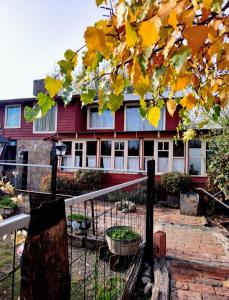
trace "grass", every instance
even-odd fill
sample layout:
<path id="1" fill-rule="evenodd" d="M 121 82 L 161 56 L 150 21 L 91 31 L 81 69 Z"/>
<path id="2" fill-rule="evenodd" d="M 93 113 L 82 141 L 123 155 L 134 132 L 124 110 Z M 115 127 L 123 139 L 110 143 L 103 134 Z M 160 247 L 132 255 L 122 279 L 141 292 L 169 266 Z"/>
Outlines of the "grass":
<path id="1" fill-rule="evenodd" d="M 123 227 L 124 228 L 113 228 L 107 231 L 107 235 L 112 239 L 117 240 L 121 240 L 126 241 L 135 240 L 140 238 L 140 235 L 137 233 L 127 228 Z"/>
<path id="2" fill-rule="evenodd" d="M 67 217 L 67 219 L 69 219 L 73 221 L 87 221 L 88 220 L 87 217 L 83 216 L 85 215 L 80 214 L 76 214 L 72 213 L 74 214 L 69 214 Z"/>

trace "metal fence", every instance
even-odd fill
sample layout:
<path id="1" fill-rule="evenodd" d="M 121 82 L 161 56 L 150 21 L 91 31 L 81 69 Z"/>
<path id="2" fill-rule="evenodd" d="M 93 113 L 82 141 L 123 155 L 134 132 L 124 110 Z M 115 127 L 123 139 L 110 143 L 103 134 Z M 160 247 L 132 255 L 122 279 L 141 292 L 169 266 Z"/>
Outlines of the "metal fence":
<path id="1" fill-rule="evenodd" d="M 69 261 L 71 277 L 71 299 L 117 299 L 124 296 L 130 292 L 130 283 L 133 284 L 136 264 L 143 253 L 142 249 L 145 239 L 146 221 L 147 177 L 128 182 L 75 197 L 65 199 L 66 214 L 67 218 L 69 245 Z M 29 221 L 30 215 L 21 214 L 0 222 L 0 248 L 1 253 L 0 276 L 0 299 L 17 299 L 20 292 L 20 254 L 18 249 L 22 245 L 18 239 L 17 232 L 27 228 Z M 108 232 L 117 229 L 131 230 L 136 240 L 135 245 L 128 246 L 123 250 L 122 242 L 109 241 Z M 133 247 L 137 247 L 137 251 L 131 252 Z"/>

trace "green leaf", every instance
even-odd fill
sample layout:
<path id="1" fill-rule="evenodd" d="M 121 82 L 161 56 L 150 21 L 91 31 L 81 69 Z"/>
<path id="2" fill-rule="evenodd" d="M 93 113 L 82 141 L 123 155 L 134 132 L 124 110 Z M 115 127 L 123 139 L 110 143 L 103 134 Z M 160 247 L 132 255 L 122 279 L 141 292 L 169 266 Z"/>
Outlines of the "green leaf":
<path id="1" fill-rule="evenodd" d="M 34 107 L 30 107 L 26 106 L 24 109 L 24 116 L 26 121 L 31 122 L 36 120 L 40 112 L 40 108 L 38 106 Z"/>
<path id="2" fill-rule="evenodd" d="M 96 95 L 96 90 L 92 89 L 88 89 L 86 93 L 81 94 L 81 100 L 83 104 L 83 105 L 92 104 L 94 101 L 94 99 Z"/>
<path id="3" fill-rule="evenodd" d="M 64 75 L 68 73 L 73 71 L 74 69 L 74 65 L 72 61 L 61 60 L 56 63 L 59 65 L 61 74 Z"/>
<path id="4" fill-rule="evenodd" d="M 118 95 L 112 94 L 109 97 L 109 101 L 108 106 L 111 111 L 114 112 L 120 108 L 123 103 L 124 99 L 124 96 L 121 94 Z"/>
<path id="5" fill-rule="evenodd" d="M 37 102 L 43 116 L 44 115 L 55 105 L 55 104 L 54 100 L 47 95 L 43 93 L 39 93 L 37 96 L 37 98 L 38 102 Z"/>
<path id="6" fill-rule="evenodd" d="M 175 54 L 172 58 L 171 61 L 171 65 L 173 65 L 174 66 L 177 73 L 179 73 L 181 70 L 185 62 L 190 54 L 190 50 L 187 48 L 183 49 L 179 54 Z"/>
<path id="7" fill-rule="evenodd" d="M 68 105 L 71 101 L 72 100 L 72 96 L 73 88 L 72 87 L 68 87 L 65 89 L 64 90 L 62 94 L 62 99 L 64 103 L 64 105 Z"/>

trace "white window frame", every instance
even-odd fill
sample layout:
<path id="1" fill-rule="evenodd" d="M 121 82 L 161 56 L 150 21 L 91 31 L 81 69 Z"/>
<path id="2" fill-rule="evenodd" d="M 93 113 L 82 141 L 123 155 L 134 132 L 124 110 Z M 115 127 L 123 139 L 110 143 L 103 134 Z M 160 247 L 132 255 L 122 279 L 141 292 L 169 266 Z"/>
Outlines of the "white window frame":
<path id="1" fill-rule="evenodd" d="M 201 144 L 200 159 L 201 167 L 200 174 L 196 175 L 192 175 L 190 174 L 191 177 L 207 177 L 206 170 L 206 142 L 200 139 L 196 138 L 192 139 L 195 140 L 200 140 Z M 189 144 L 187 141 L 187 172 L 189 175 Z"/>
<path id="2" fill-rule="evenodd" d="M 138 130 L 133 130 L 133 132 L 137 131 L 137 132 L 153 132 L 162 131 L 162 130 L 164 131 L 166 127 L 166 115 L 165 110 L 163 107 L 161 110 L 162 114 L 163 122 L 162 126 L 163 125 L 161 130 L 156 129 L 154 130 L 142 130 L 138 131 Z M 127 103 L 129 104 L 125 104 L 124 109 L 124 131 L 130 131 L 128 130 L 127 129 L 127 107 L 140 107 L 140 105 L 136 103 Z"/>
<path id="3" fill-rule="evenodd" d="M 185 158 L 186 160 L 185 155 L 185 150 L 186 148 L 185 143 L 183 140 L 184 150 L 184 155 L 183 157 L 181 156 L 178 157 L 177 155 L 176 158 L 173 154 L 174 150 L 173 147 L 174 142 L 173 144 L 174 141 L 172 141 L 172 171 L 175 172 L 173 169 L 174 163 L 174 159 L 183 159 L 184 161 L 183 165 L 183 169 L 181 173 L 185 173 Z"/>
<path id="4" fill-rule="evenodd" d="M 158 169 L 158 146 L 159 142 L 167 142 L 169 143 L 168 156 L 168 168 L 167 172 L 172 172 L 173 167 L 172 162 L 173 164 L 173 140 L 169 139 L 155 139 L 154 142 L 154 150 L 155 168 L 155 174 L 157 175 L 161 175 L 165 173 L 163 172 L 159 172 Z"/>
<path id="5" fill-rule="evenodd" d="M 35 131 L 35 123 L 36 121 L 33 122 L 33 133 L 36 134 L 46 134 L 55 133 L 57 132 L 57 128 L 58 112 L 58 105 L 55 105 L 55 130 L 53 131 Z"/>
<path id="6" fill-rule="evenodd" d="M 141 142 L 139 138 L 134 139 L 133 137 L 132 139 L 128 139 L 127 142 L 127 157 L 125 158 L 127 161 L 127 170 L 129 170 L 134 172 L 135 170 L 133 170 L 128 168 L 128 163 L 129 157 L 132 158 L 138 158 L 138 169 L 136 171 L 139 171 L 140 169 L 140 164 L 141 156 L 140 158 L 141 150 L 140 152 Z M 128 153 L 128 142 L 130 141 L 138 141 L 139 143 L 139 155 L 137 156 L 129 156 Z"/>
<path id="7" fill-rule="evenodd" d="M 113 118 L 113 122 L 112 127 L 90 127 L 90 113 L 91 109 L 95 108 L 99 109 L 98 108 L 97 106 L 88 106 L 87 109 L 87 130 L 104 130 L 104 129 L 106 130 L 115 129 L 115 114 L 114 112 Z"/>
<path id="8" fill-rule="evenodd" d="M 108 139 L 101 139 L 100 142 L 99 160 L 99 167 L 101 167 L 101 158 L 104 157 L 110 158 L 111 162 L 110 160 L 110 169 L 114 169 L 114 158 L 113 154 L 114 150 L 113 152 L 114 144 L 113 139 L 112 139 L 106 138 Z M 111 142 L 111 153 L 110 157 L 109 155 L 104 155 L 100 154 L 102 153 L 102 142 Z M 103 169 L 106 170 L 106 168 Z"/>
<path id="9" fill-rule="evenodd" d="M 87 157 L 95 156 L 93 155 L 87 155 L 87 142 L 92 141 L 96 142 L 96 156 L 95 154 L 96 160 L 96 164 L 94 168 L 97 168 L 99 166 L 97 165 L 98 159 L 98 155 L 101 153 L 98 153 L 98 143 L 99 143 L 98 139 L 86 139 L 85 141 L 84 139 L 83 150 L 83 158 L 82 163 L 83 161 L 83 167 L 85 167 L 90 168 L 86 165 L 87 159 Z M 77 140 L 76 143 L 78 143 L 83 142 Z M 92 168 L 93 170 L 93 167 L 91 167 Z"/>
<path id="10" fill-rule="evenodd" d="M 11 105 L 5 105 L 5 113 L 4 124 L 4 128 L 9 129 L 17 128 L 21 128 L 21 104 L 13 104 Z M 14 107 L 19 107 L 19 125 L 17 126 L 7 126 L 7 109 L 11 107 L 11 108 Z"/>
<path id="11" fill-rule="evenodd" d="M 144 138 L 143 141 L 143 148 L 142 155 L 143 161 L 143 165 L 142 167 L 143 171 L 147 171 L 147 163 L 145 166 L 145 158 L 155 159 L 155 144 L 157 140 L 156 139 L 148 138 Z M 145 156 L 144 153 L 144 142 L 146 141 L 153 141 L 154 143 L 154 155 L 152 156 Z M 156 166 L 155 167 L 156 169 Z"/>

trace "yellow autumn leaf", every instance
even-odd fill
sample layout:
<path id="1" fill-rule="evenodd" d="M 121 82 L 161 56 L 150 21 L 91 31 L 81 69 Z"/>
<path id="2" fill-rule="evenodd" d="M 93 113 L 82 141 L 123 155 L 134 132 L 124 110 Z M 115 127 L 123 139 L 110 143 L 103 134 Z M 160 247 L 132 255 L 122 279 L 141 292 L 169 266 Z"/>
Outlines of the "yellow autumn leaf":
<path id="1" fill-rule="evenodd" d="M 129 48 L 130 48 L 134 47 L 137 42 L 138 38 L 137 34 L 133 27 L 127 22 L 125 23 L 126 37 L 126 43 Z"/>
<path id="2" fill-rule="evenodd" d="M 58 93 L 62 88 L 63 87 L 62 82 L 61 80 L 53 78 L 49 76 L 45 79 L 45 87 L 47 91 L 51 98 L 55 97 L 54 96 L 58 94 Z"/>
<path id="3" fill-rule="evenodd" d="M 209 9 L 210 9 L 212 4 L 212 0 L 203 0 L 203 4 L 204 8 Z"/>
<path id="4" fill-rule="evenodd" d="M 112 83 L 112 89 L 113 89 L 115 94 L 118 95 L 122 92 L 123 92 L 124 86 L 124 80 L 122 76 L 123 75 L 118 74 L 114 79 Z"/>
<path id="5" fill-rule="evenodd" d="M 196 105 L 197 101 L 195 97 L 190 93 L 184 97 L 180 102 L 180 104 L 184 107 L 188 109 L 191 109 Z"/>
<path id="6" fill-rule="evenodd" d="M 187 39 L 188 43 L 188 45 L 191 49 L 193 54 L 197 54 L 203 45 L 206 40 L 208 36 L 208 27 L 203 25 L 197 25 L 199 26 L 194 26 L 188 27 L 185 29 L 184 34 L 185 39 Z"/>
<path id="7" fill-rule="evenodd" d="M 138 81 L 136 83 L 135 81 L 134 87 L 137 94 L 143 97 L 150 89 L 151 87 L 151 83 L 150 79 L 148 75 L 144 76 L 143 75 L 142 73 L 141 76 L 140 76 Z"/>
<path id="8" fill-rule="evenodd" d="M 107 3 L 107 1 L 105 0 L 96 0 L 96 5 L 99 6 L 104 2 Z"/>
<path id="9" fill-rule="evenodd" d="M 168 0 L 166 1 L 160 1 L 160 5 L 159 7 L 158 14 L 163 24 L 164 23 L 165 23 L 169 15 L 172 10 L 173 9 L 174 9 L 177 3 L 176 4 L 176 0 Z"/>
<path id="10" fill-rule="evenodd" d="M 173 99 L 169 99 L 166 103 L 167 109 L 170 115 L 173 117 L 174 113 L 176 110 L 176 101 Z"/>
<path id="11" fill-rule="evenodd" d="M 3 218 L 0 214 L 0 222 L 3 221 Z"/>
<path id="12" fill-rule="evenodd" d="M 184 22 L 187 26 L 191 26 L 192 25 L 195 14 L 196 13 L 192 10 L 194 9 L 188 9 L 190 10 L 185 10 L 182 15 L 181 17 L 183 24 Z"/>
<path id="13" fill-rule="evenodd" d="M 106 46 L 105 41 L 105 36 L 104 32 L 100 29 L 93 27 L 87 27 L 87 28 L 84 34 L 85 40 L 86 43 L 89 50 L 93 52 L 94 51 L 98 51 L 102 52 Z"/>
<path id="14" fill-rule="evenodd" d="M 187 76 L 181 76 L 177 77 L 177 78 L 173 86 L 172 87 L 173 91 L 174 91 L 177 92 L 175 91 L 183 90 L 190 82 L 190 78 Z"/>
<path id="15" fill-rule="evenodd" d="M 151 46 L 156 43 L 159 39 L 160 38 L 159 33 L 161 22 L 159 18 L 157 17 L 155 17 L 147 21 L 142 22 L 139 27 L 138 32 L 141 39 L 141 43 L 143 47 L 147 47 Z"/>
<path id="16" fill-rule="evenodd" d="M 157 107 L 151 107 L 148 113 L 147 118 L 150 124 L 154 126 L 154 127 L 158 127 L 158 125 L 160 118 L 160 109 Z"/>
<path id="17" fill-rule="evenodd" d="M 133 63 L 133 67 L 131 69 L 131 80 L 133 84 L 134 85 L 138 83 L 141 77 L 142 73 L 141 74 L 141 69 L 136 56 L 135 55 Z"/>
<path id="18" fill-rule="evenodd" d="M 173 9 L 169 15 L 168 22 L 168 24 L 172 26 L 176 29 L 177 25 L 177 16 L 175 8 L 174 11 Z"/>

